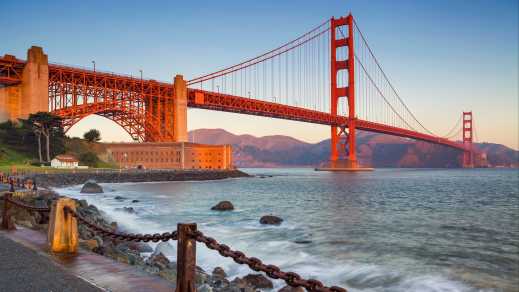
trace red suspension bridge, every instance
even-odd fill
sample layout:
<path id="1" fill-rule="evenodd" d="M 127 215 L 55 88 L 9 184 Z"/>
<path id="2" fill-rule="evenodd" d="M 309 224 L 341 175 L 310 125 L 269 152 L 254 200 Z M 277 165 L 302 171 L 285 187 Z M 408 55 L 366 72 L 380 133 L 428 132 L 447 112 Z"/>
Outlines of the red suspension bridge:
<path id="1" fill-rule="evenodd" d="M 457 149 L 462 153 L 461 162 L 464 167 L 473 167 L 473 121 L 471 112 L 464 112 L 452 129 L 444 135 L 433 133 L 416 117 L 403 100 L 385 73 L 352 15 L 330 19 L 297 38 L 275 49 L 227 68 L 186 81 L 177 75 L 173 83 L 162 82 L 82 68 L 46 63 L 46 55 L 37 52 L 37 47 L 29 50 L 27 62 L 6 54 L 0 61 L 0 98 L 3 91 L 19 86 L 23 92 L 38 92 L 37 87 L 30 77 L 36 71 L 39 79 L 43 69 L 47 110 L 63 117 L 66 131 L 87 115 L 96 114 L 109 118 L 126 130 L 135 140 L 160 142 L 185 141 L 186 116 L 184 107 L 189 107 L 270 117 L 326 125 L 331 127 L 331 154 L 328 168 L 357 168 L 357 162 L 355 142 L 356 130 L 360 130 L 387 134 L 424 141 Z"/>

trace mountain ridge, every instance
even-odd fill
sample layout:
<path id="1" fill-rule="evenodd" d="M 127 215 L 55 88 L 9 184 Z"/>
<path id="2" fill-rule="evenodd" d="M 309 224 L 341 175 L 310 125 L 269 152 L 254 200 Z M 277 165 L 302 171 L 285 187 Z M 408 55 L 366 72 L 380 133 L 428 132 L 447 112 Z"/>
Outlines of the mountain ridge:
<path id="1" fill-rule="evenodd" d="M 287 167 L 310 166 L 314 167 L 328 160 L 330 151 L 328 139 L 315 143 L 309 143 L 286 135 L 273 135 L 258 137 L 248 134 L 237 135 L 222 129 L 198 129 L 189 132 L 189 141 L 204 144 L 231 144 L 233 148 L 233 157 L 235 165 L 239 167 Z M 359 162 L 364 166 L 381 167 L 460 167 L 459 151 L 448 147 L 389 135 L 359 131 L 357 137 L 357 154 Z M 491 143 L 476 143 L 475 148 L 486 155 L 486 160 L 478 160 L 479 166 L 485 167 L 490 166 L 518 167 L 519 152 L 503 145 Z"/>

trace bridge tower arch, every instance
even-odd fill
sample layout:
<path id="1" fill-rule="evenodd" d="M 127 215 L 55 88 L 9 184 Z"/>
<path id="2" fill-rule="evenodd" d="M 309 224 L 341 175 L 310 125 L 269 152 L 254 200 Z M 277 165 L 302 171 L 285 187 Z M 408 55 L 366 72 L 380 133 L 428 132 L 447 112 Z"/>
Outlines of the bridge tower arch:
<path id="1" fill-rule="evenodd" d="M 356 145 L 356 125 L 355 102 L 355 74 L 354 41 L 353 17 L 350 13 L 347 17 L 331 18 L 330 22 L 331 44 L 331 50 L 330 54 L 331 58 L 331 86 L 331 112 L 332 116 L 337 116 L 339 104 L 342 98 L 346 96 L 348 108 L 348 116 L 346 125 L 331 125 L 331 139 L 330 168 L 357 168 Z M 348 81 L 346 86 L 339 87 L 338 80 L 338 73 L 343 70 L 347 70 Z M 339 60 L 337 55 L 337 50 L 343 47 L 347 47 L 347 59 Z M 337 34 L 338 28 L 347 26 L 347 36 L 342 37 Z"/>

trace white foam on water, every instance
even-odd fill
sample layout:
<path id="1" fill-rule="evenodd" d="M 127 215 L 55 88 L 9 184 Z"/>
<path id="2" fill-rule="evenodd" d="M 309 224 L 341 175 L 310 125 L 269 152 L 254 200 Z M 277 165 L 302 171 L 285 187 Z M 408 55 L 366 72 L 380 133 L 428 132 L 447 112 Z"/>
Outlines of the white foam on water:
<path id="1" fill-rule="evenodd" d="M 414 275 L 399 267 L 387 267 L 351 261 L 339 261 L 302 251 L 301 246 L 290 241 L 274 239 L 260 242 L 256 240 L 257 236 L 269 231 L 287 231 L 299 228 L 298 224 L 285 222 L 280 226 L 264 226 L 255 221 L 245 220 L 222 225 L 207 224 L 201 223 L 199 227 L 205 234 L 212 237 L 236 250 L 240 250 L 249 256 L 260 258 L 265 264 L 274 264 L 287 271 L 294 271 L 306 278 L 315 278 L 327 285 L 336 285 L 346 287 L 350 291 L 362 291 L 385 292 L 399 291 L 424 292 L 459 292 L 478 291 L 460 282 L 453 280 L 441 275 Z M 85 200 L 102 211 L 112 220 L 117 221 L 119 225 L 129 232 L 140 233 L 168 232 L 177 226 L 169 226 L 153 220 L 153 214 L 160 212 L 161 216 L 168 213 L 158 202 L 153 202 L 153 198 L 169 197 L 157 194 L 152 197 L 143 197 L 130 191 L 117 191 L 116 186 L 111 184 L 107 185 L 101 184 L 108 193 L 100 194 L 80 194 L 80 185 L 55 190 L 61 194 Z M 197 264 L 210 273 L 216 266 L 223 267 L 231 280 L 235 277 L 241 277 L 254 272 L 246 266 L 234 263 L 231 259 L 222 257 L 218 252 L 210 250 L 201 244 L 197 244 Z M 136 213 L 132 214 L 119 209 L 128 205 L 131 199 L 146 200 L 130 205 L 136 209 Z M 172 260 L 176 260 L 176 243 L 170 242 L 171 250 L 165 255 Z M 274 280 L 275 290 L 285 286 L 284 281 Z M 113 199 L 118 195 L 127 198 L 124 202 Z M 158 245 L 150 242 L 151 247 Z"/>

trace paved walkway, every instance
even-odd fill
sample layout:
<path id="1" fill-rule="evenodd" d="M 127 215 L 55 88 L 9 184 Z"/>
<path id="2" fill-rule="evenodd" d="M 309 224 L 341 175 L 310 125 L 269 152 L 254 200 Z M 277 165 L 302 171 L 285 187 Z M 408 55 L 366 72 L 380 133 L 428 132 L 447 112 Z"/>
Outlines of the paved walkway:
<path id="1" fill-rule="evenodd" d="M 84 250 L 79 250 L 77 255 L 57 255 L 49 253 L 46 240 L 46 236 L 44 233 L 28 229 L 21 228 L 14 231 L 6 231 L 0 230 L 0 292 L 6 291 L 13 292 L 23 291 L 28 292 L 36 291 L 40 292 L 81 291 L 119 291 L 123 292 L 136 291 L 174 291 L 175 286 L 162 278 L 150 275 L 135 267 L 117 262 L 109 258 Z"/>
<path id="2" fill-rule="evenodd" d="M 46 257 L 39 254 L 35 251 L 16 242 L 0 234 L 0 291 L 21 292 L 72 291 L 98 292 L 102 290 L 87 282 L 69 273 Z"/>

